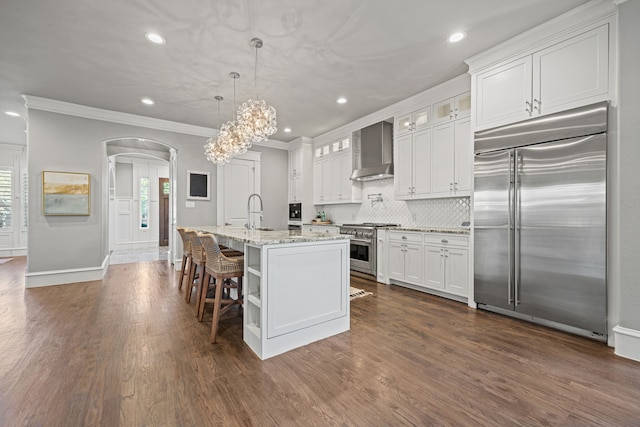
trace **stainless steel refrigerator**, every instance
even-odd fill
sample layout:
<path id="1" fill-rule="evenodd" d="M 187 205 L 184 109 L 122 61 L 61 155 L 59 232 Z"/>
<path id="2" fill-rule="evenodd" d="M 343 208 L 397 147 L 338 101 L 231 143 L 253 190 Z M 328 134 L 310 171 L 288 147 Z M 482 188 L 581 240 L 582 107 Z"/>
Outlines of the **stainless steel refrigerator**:
<path id="1" fill-rule="evenodd" d="M 605 102 L 475 133 L 475 145 L 473 206 L 474 214 L 474 297 L 480 308 L 529 320 L 600 340 L 606 340 L 606 155 L 607 103 Z"/>

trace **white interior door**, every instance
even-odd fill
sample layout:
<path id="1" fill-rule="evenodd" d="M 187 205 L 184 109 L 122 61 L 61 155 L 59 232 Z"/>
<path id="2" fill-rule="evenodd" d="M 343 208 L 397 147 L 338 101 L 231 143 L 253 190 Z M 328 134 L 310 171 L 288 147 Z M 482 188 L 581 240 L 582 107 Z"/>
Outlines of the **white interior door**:
<path id="1" fill-rule="evenodd" d="M 236 157 L 227 164 L 218 168 L 218 225 L 236 226 L 243 227 L 247 222 L 247 201 L 249 196 L 254 193 L 260 193 L 260 157 L 246 154 L 241 157 Z M 251 220 L 252 224 L 260 225 L 260 219 L 259 214 L 253 214 Z M 260 207 L 259 202 L 254 197 L 252 205 L 251 211 L 258 211 Z"/>

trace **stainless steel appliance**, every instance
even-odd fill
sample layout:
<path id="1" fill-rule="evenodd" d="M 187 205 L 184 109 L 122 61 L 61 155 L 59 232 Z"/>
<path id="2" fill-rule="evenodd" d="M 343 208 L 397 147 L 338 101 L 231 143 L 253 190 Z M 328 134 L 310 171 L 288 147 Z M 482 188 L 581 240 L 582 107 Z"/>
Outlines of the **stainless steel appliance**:
<path id="1" fill-rule="evenodd" d="M 606 340 L 606 151 L 607 103 L 603 102 L 506 126 L 475 133 L 474 245 L 474 297 L 480 308 L 518 317 L 600 340 Z"/>
<path id="2" fill-rule="evenodd" d="M 301 221 L 302 217 L 302 208 L 301 203 L 290 203 L 289 206 L 289 221 L 298 222 L 296 221 Z"/>
<path id="3" fill-rule="evenodd" d="M 391 120 L 377 123 L 366 127 L 357 131 L 353 134 L 354 139 L 359 138 L 361 149 L 354 152 L 355 162 L 355 167 L 350 178 L 351 180 L 364 181 L 393 177 L 393 120 Z"/>
<path id="4" fill-rule="evenodd" d="M 350 235 L 350 260 L 351 270 L 357 272 L 375 276 L 377 275 L 377 232 L 375 228 L 396 226 L 396 224 L 363 223 L 359 224 L 344 224 L 340 227 L 340 234 Z"/>

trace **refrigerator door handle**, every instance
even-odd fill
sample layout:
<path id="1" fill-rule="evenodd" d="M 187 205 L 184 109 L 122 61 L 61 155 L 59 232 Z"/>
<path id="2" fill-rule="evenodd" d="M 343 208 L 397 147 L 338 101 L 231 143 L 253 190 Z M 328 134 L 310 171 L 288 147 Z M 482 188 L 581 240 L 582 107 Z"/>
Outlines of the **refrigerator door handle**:
<path id="1" fill-rule="evenodd" d="M 514 205 L 513 196 L 513 152 L 509 150 L 508 157 L 509 176 L 508 191 L 508 203 L 507 242 L 507 252 L 510 258 L 511 257 L 512 249 L 512 241 L 511 234 L 513 231 L 513 222 L 512 218 L 513 212 L 513 203 Z M 512 287 L 512 277 L 513 275 L 511 259 L 508 261 L 508 304 L 513 304 L 513 299 L 511 291 Z"/>
<path id="2" fill-rule="evenodd" d="M 515 306 L 518 306 L 519 302 L 520 266 L 520 218 L 521 214 L 520 207 L 521 200 L 520 187 L 520 166 L 521 156 L 518 150 L 515 151 L 514 168 L 514 222 L 515 220 L 514 229 L 514 298 Z"/>

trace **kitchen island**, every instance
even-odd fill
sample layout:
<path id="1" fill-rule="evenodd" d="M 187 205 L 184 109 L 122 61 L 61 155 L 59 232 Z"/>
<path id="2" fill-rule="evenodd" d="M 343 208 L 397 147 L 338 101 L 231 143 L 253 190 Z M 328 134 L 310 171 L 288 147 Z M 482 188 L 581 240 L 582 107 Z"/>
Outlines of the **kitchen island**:
<path id="1" fill-rule="evenodd" d="M 241 227 L 227 227 L 201 226 L 192 228 L 201 232 L 215 234 L 219 243 L 243 251 L 245 255 L 244 270 L 244 293 L 243 340 L 262 360 L 293 349 L 350 330 L 349 292 L 350 288 L 349 236 L 296 231 L 247 230 Z"/>

